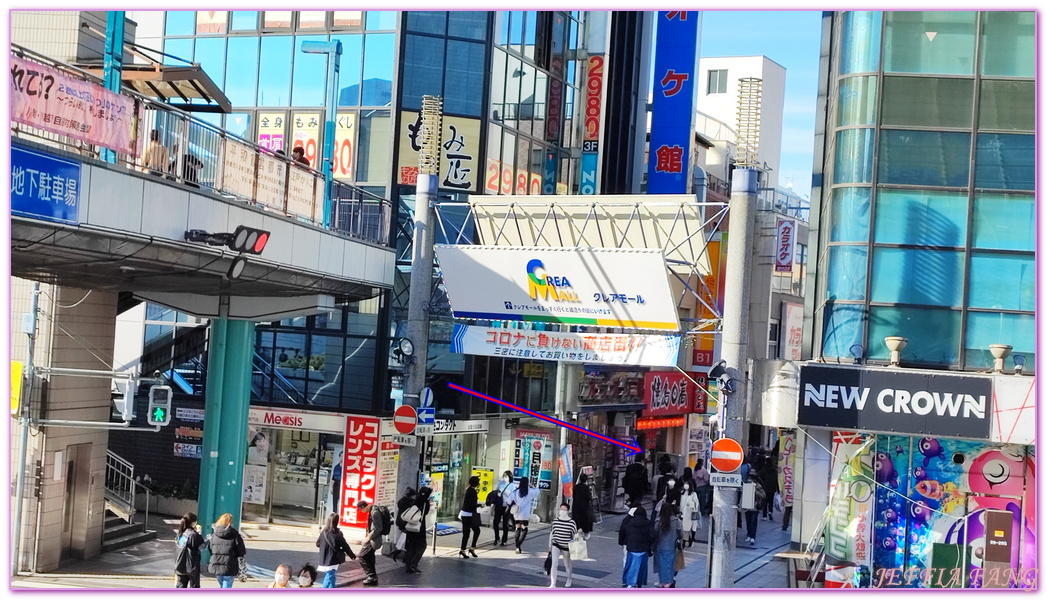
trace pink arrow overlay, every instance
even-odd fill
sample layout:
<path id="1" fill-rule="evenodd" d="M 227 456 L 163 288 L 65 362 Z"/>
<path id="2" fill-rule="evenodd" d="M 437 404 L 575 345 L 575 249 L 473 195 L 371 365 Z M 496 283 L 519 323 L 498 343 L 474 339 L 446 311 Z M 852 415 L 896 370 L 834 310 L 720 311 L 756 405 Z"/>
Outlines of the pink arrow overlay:
<path id="1" fill-rule="evenodd" d="M 601 440 L 627 449 L 631 451 L 627 456 L 632 456 L 644 451 L 636 442 L 634 437 L 632 444 L 610 438 L 551 417 L 545 416 L 516 405 L 503 401 L 452 383 L 448 382 L 447 387 L 503 406 L 526 414 L 533 417 L 597 438 Z"/>

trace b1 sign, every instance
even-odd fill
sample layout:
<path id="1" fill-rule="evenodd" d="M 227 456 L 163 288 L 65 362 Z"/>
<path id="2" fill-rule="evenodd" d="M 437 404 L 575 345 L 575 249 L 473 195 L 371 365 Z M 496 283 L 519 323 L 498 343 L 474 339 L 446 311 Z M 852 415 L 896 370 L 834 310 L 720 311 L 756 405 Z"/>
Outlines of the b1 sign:
<path id="1" fill-rule="evenodd" d="M 665 261 L 660 250 L 637 250 L 436 245 L 436 251 L 454 317 L 476 319 L 526 321 L 674 331 L 679 329 L 678 317 L 668 279 Z"/>

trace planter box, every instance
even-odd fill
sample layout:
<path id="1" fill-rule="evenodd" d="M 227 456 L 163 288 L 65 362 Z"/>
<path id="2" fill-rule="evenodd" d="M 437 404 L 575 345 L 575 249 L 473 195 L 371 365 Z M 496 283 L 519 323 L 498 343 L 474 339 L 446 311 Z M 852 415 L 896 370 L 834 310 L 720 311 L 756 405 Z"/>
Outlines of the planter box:
<path id="1" fill-rule="evenodd" d="M 150 503 L 149 510 L 150 514 L 159 514 L 179 518 L 188 512 L 196 513 L 198 510 L 198 504 L 197 500 L 179 499 L 149 494 L 149 499 Z M 136 493 L 135 502 L 136 511 L 144 513 L 146 506 L 146 493 Z"/>

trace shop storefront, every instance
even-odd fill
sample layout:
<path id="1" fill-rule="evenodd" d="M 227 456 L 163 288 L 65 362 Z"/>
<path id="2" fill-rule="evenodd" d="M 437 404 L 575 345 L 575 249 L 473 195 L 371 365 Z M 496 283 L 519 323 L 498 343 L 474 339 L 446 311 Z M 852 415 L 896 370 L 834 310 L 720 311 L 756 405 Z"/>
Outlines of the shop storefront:
<path id="1" fill-rule="evenodd" d="M 247 459 L 244 468 L 243 502 L 242 513 L 245 521 L 310 525 L 320 522 L 325 514 L 334 510 L 331 487 L 333 466 L 339 462 L 344 441 L 345 416 L 340 414 L 252 407 L 249 414 Z"/>
<path id="2" fill-rule="evenodd" d="M 798 423 L 811 431 L 831 429 L 831 457 L 825 550 L 834 563 L 827 570 L 827 585 L 865 587 L 1031 587 L 1036 579 L 1024 576 L 1036 568 L 1034 378 L 891 369 L 835 367 L 809 364 L 802 366 Z"/>
<path id="3" fill-rule="evenodd" d="M 689 464 L 692 437 L 688 425 L 697 423 L 687 417 L 693 413 L 702 414 L 706 413 L 706 393 L 691 379 L 697 379 L 696 374 L 686 375 L 678 371 L 652 372 L 645 374 L 643 391 L 645 407 L 636 425 L 638 442 L 644 447 L 651 450 L 652 458 L 656 467 L 652 474 L 655 482 L 660 475 L 657 465 L 670 464 L 672 473 L 679 475 Z M 693 437 L 696 442 L 703 437 L 704 432 L 700 427 Z M 700 450 L 696 443 L 695 454 Z"/>
<path id="4" fill-rule="evenodd" d="M 483 467 L 487 433 L 489 428 L 489 420 L 435 420 L 434 435 L 427 437 L 422 468 L 424 481 L 433 489 L 433 498 L 437 505 L 437 519 L 442 520 L 454 520 L 460 510 L 466 487 L 475 467 Z"/>

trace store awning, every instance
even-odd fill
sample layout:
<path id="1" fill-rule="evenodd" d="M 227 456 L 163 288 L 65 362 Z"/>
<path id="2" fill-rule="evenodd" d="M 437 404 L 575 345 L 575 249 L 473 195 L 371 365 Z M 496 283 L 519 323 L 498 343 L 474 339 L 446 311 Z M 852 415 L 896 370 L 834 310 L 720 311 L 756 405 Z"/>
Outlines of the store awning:
<path id="1" fill-rule="evenodd" d="M 122 84 L 145 96 L 156 99 L 187 112 L 232 113 L 232 104 L 219 87 L 214 83 L 201 66 L 194 64 L 185 66 L 153 64 L 123 64 L 122 69 Z M 103 76 L 103 66 L 99 64 L 78 64 L 77 67 L 99 77 Z M 191 102 L 203 99 L 204 103 Z"/>

